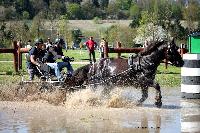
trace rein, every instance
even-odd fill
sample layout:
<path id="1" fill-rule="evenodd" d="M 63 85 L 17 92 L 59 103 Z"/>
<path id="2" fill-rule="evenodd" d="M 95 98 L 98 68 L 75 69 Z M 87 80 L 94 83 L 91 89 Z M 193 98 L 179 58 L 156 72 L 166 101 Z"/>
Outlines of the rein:
<path id="1" fill-rule="evenodd" d="M 89 86 L 102 85 L 104 83 L 108 82 L 114 78 L 115 78 L 122 75 L 123 74 L 132 70 L 132 68 L 128 68 L 127 70 L 123 71 L 120 73 L 114 75 L 110 77 L 108 77 L 104 79 L 100 78 L 102 79 L 98 79 L 98 82 L 95 82 L 87 84 L 82 84 L 84 85 L 70 87 L 70 89 L 74 89 L 75 90 L 80 89 L 80 88 Z M 97 77 L 99 78 L 100 77 L 99 74 L 96 74 L 91 77 L 92 78 L 96 79 L 94 78 Z M 92 81 L 94 81 L 93 79 Z"/>

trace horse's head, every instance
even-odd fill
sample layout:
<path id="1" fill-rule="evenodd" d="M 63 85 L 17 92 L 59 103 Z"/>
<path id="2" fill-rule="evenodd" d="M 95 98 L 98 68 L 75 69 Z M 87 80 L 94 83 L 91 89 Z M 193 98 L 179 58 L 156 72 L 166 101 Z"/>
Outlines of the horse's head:
<path id="1" fill-rule="evenodd" d="M 179 52 L 178 51 L 178 46 L 175 44 L 174 39 L 168 44 L 167 53 L 167 58 L 172 64 L 173 65 L 177 67 L 182 67 L 184 64 L 184 62 Z"/>

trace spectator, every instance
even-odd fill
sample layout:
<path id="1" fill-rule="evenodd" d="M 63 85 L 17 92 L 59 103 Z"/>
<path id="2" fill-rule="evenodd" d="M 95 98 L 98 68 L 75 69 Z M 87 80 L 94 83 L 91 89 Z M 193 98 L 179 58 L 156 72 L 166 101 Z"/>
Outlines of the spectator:
<path id="1" fill-rule="evenodd" d="M 100 48 L 99 49 L 100 53 L 100 57 L 103 58 L 104 58 L 104 47 L 106 42 L 104 38 L 102 38 L 100 44 Z"/>
<path id="2" fill-rule="evenodd" d="M 22 40 L 20 40 L 22 39 L 18 40 L 17 45 L 18 47 L 22 47 Z"/>
<path id="3" fill-rule="evenodd" d="M 89 54 L 89 60 L 92 65 L 92 61 L 91 56 L 93 56 L 93 62 L 95 63 L 96 62 L 95 55 L 95 49 L 97 45 L 97 44 L 93 39 L 93 37 L 89 37 L 91 38 L 86 42 L 85 43 L 86 46 L 88 50 Z"/>

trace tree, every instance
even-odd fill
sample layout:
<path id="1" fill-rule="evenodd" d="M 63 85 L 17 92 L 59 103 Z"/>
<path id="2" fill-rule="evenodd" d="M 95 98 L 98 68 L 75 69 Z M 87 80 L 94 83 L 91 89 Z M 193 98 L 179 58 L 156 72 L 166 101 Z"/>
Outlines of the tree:
<path id="1" fill-rule="evenodd" d="M 72 41 L 71 35 L 71 31 L 69 30 L 68 23 L 68 19 L 65 15 L 61 15 L 63 16 L 60 16 L 60 18 L 58 22 L 59 25 L 58 26 L 59 35 L 62 35 L 65 41 L 66 39 L 67 43 L 68 44 L 70 44 L 68 43 Z"/>
<path id="2" fill-rule="evenodd" d="M 168 33 L 168 30 L 171 24 L 172 17 L 171 4 L 170 5 L 169 1 L 162 0 L 160 3 L 159 10 L 158 21 L 160 26 L 162 26 Z"/>
<path id="3" fill-rule="evenodd" d="M 9 7 L 5 9 L 5 18 L 4 19 L 8 20 L 12 19 L 16 19 L 17 15 L 15 9 L 11 7 Z"/>
<path id="4" fill-rule="evenodd" d="M 29 28 L 26 22 L 22 22 L 20 21 L 16 23 L 11 23 L 10 29 L 12 32 L 12 34 L 15 40 L 19 40 L 19 39 L 23 41 L 23 42 L 27 42 L 30 38 L 30 33 Z"/>
<path id="5" fill-rule="evenodd" d="M 81 17 L 84 19 L 92 19 L 96 16 L 99 16 L 95 14 L 98 14 L 96 13 L 97 11 L 97 10 L 94 5 L 89 1 L 91 0 L 83 2 L 81 4 L 83 16 Z"/>
<path id="6" fill-rule="evenodd" d="M 16 0 L 15 5 L 16 12 L 20 13 L 18 14 L 21 15 L 22 15 L 24 11 L 30 12 L 29 13 L 32 18 L 33 14 L 33 10 L 32 5 L 30 1 L 31 0 Z M 22 16 L 18 16 L 20 17 Z"/>
<path id="7" fill-rule="evenodd" d="M 49 13 L 52 15 L 53 19 L 59 18 L 60 16 L 61 15 L 65 15 L 66 13 L 66 7 L 64 3 L 62 2 L 57 1 L 59 0 L 52 0 L 50 3 L 49 9 Z"/>
<path id="8" fill-rule="evenodd" d="M 108 7 L 109 1 L 110 0 L 98 0 L 99 5 L 101 8 L 101 9 L 105 10 L 104 9 Z"/>
<path id="9" fill-rule="evenodd" d="M 35 16 L 40 12 L 44 10 L 47 10 L 48 8 L 48 4 L 46 3 L 42 0 L 34 0 L 31 2 L 33 7 L 34 12 L 33 10 L 34 15 L 33 18 Z"/>
<path id="10" fill-rule="evenodd" d="M 195 0 L 191 0 L 185 8 L 184 7 L 183 14 L 183 18 L 186 20 L 187 24 L 188 27 L 190 31 L 194 31 L 196 27 L 195 26 L 194 22 L 197 21 L 198 21 L 200 13 L 199 12 L 200 7 L 199 6 L 198 2 Z"/>
<path id="11" fill-rule="evenodd" d="M 173 19 L 177 19 L 182 20 L 183 16 L 182 15 L 182 6 L 179 4 L 174 3 L 171 5 L 172 17 Z"/>
<path id="12" fill-rule="evenodd" d="M 76 45 L 76 46 L 80 44 L 81 40 L 80 36 L 82 36 L 82 33 L 80 29 L 74 29 L 70 32 L 72 33 L 72 37 L 74 45 Z"/>
<path id="13" fill-rule="evenodd" d="M 38 15 L 33 18 L 32 24 L 30 30 L 31 34 L 31 38 L 35 38 L 42 37 L 44 33 L 45 32 L 41 29 L 44 29 L 44 24 L 42 19 L 41 18 L 41 14 L 39 13 Z"/>
<path id="14" fill-rule="evenodd" d="M 162 27 L 162 26 L 155 25 L 152 23 L 150 23 L 146 25 L 145 28 L 145 33 L 144 30 L 144 25 L 140 26 L 137 30 L 137 36 L 134 40 L 135 43 L 138 44 L 144 44 L 144 42 L 145 40 L 152 41 L 167 39 L 169 35 L 168 34 Z"/>
<path id="15" fill-rule="evenodd" d="M 120 7 L 121 10 L 129 10 L 130 6 L 131 6 L 132 0 L 116 0 L 116 4 Z"/>
<path id="16" fill-rule="evenodd" d="M 83 14 L 82 15 L 82 11 L 80 5 L 75 3 L 71 3 L 73 4 L 68 4 L 67 7 L 68 11 L 67 11 L 69 15 L 70 19 L 81 19 Z"/>
<path id="17" fill-rule="evenodd" d="M 107 8 L 106 9 L 107 18 L 112 19 L 116 19 L 117 17 L 117 13 L 119 9 L 118 5 L 114 2 L 110 3 L 109 3 Z"/>
<path id="18" fill-rule="evenodd" d="M 174 23 L 169 27 L 171 33 L 170 34 L 174 37 L 180 40 L 186 40 L 187 39 L 187 35 L 189 34 L 187 30 L 188 29 L 185 29 L 182 25 L 181 27 L 180 20 L 176 19 L 175 21 L 174 19 Z"/>
<path id="19" fill-rule="evenodd" d="M 137 4 L 133 4 L 130 8 L 130 16 L 129 16 L 132 20 L 131 25 L 130 23 L 130 27 L 135 28 L 139 26 L 140 12 L 140 10 Z"/>
<path id="20" fill-rule="evenodd" d="M 23 19 L 29 19 L 30 17 L 29 13 L 26 11 L 24 11 L 23 14 Z"/>
<path id="21" fill-rule="evenodd" d="M 168 37 L 169 36 L 167 32 L 162 28 L 162 26 L 157 25 L 157 15 L 156 17 L 155 13 L 150 12 L 146 11 L 142 11 L 141 19 L 140 21 L 140 25 L 138 29 L 137 30 L 137 38 L 135 40 L 136 43 L 140 43 L 140 44 L 144 43 L 145 40 L 149 40 L 153 41 L 163 39 Z"/>
<path id="22" fill-rule="evenodd" d="M 133 40 L 135 37 L 135 31 L 132 29 L 127 27 L 116 25 L 114 25 L 107 29 L 106 34 L 107 40 L 111 43 L 112 43 L 116 44 L 116 40 L 117 42 L 121 42 L 123 47 L 133 47 Z"/>

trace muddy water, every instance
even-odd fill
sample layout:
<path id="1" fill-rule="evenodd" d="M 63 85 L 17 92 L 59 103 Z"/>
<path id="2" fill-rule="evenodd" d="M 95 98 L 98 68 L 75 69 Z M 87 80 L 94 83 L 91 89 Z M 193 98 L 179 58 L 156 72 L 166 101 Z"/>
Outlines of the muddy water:
<path id="1" fill-rule="evenodd" d="M 149 98 L 145 101 L 143 105 L 139 107 L 135 105 L 135 101 L 141 97 L 140 91 L 135 89 L 125 88 L 115 88 L 108 97 L 103 95 L 102 94 L 99 87 L 99 91 L 92 91 L 88 89 L 77 92 L 70 95 L 69 94 L 65 95 L 64 102 L 62 97 L 64 93 L 52 92 L 49 94 L 31 93 L 22 99 L 14 98 L 16 95 L 16 91 L 12 96 L 13 91 L 6 90 L 9 92 L 10 102 L 8 98 L 0 100 L 0 132 L 40 132 L 92 132 L 136 132 L 140 133 L 153 132 L 157 133 L 162 132 L 170 133 L 185 132 L 200 132 L 200 100 L 185 100 L 180 98 L 180 88 L 162 88 L 163 102 L 163 106 L 159 109 L 154 106 L 154 101 L 155 91 L 151 88 L 149 92 Z M 62 102 L 57 102 L 59 99 Z M 56 102 L 52 101 L 56 99 Z"/>

